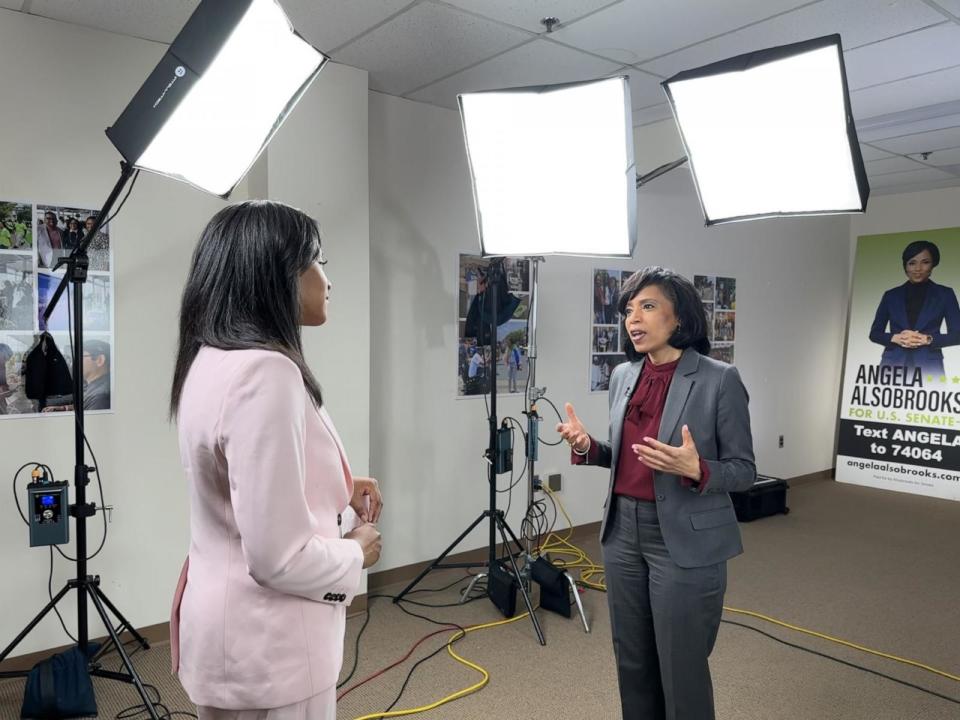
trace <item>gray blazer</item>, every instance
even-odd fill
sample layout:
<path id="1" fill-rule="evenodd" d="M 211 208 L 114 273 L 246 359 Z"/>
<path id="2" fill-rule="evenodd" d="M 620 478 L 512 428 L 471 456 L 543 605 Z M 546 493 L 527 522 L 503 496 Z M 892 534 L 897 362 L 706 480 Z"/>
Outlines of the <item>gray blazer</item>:
<path id="1" fill-rule="evenodd" d="M 707 357 L 688 347 L 684 352 L 670 384 L 658 436 L 659 441 L 677 446 L 682 442 L 681 427 L 687 424 L 702 459 L 706 461 L 710 474 L 705 491 L 683 485 L 677 475 L 654 472 L 656 504 L 664 541 L 673 561 L 681 567 L 702 567 L 723 561 L 742 553 L 741 538 L 729 492 L 746 490 L 754 484 L 756 476 L 747 394 L 736 368 Z M 601 543 L 605 540 L 612 507 L 611 501 L 626 409 L 643 366 L 644 360 L 620 364 L 612 373 L 609 392 L 610 428 L 607 442 L 597 441 L 599 453 L 598 465 L 611 469 L 601 528 Z"/>

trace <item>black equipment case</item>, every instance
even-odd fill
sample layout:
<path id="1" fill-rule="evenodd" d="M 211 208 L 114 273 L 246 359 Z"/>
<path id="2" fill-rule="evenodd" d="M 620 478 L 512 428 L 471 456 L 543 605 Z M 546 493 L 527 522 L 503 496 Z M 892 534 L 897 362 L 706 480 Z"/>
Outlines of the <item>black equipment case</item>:
<path id="1" fill-rule="evenodd" d="M 745 492 L 730 492 L 738 522 L 745 522 L 772 515 L 790 513 L 786 503 L 786 494 L 789 486 L 786 480 L 758 475 L 755 484 Z"/>

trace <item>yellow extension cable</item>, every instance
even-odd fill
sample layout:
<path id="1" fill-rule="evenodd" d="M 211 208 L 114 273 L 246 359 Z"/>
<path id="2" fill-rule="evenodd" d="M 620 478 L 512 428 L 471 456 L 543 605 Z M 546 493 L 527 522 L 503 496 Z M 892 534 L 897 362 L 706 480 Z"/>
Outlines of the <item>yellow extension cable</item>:
<path id="1" fill-rule="evenodd" d="M 448 653 L 458 662 L 469 667 L 482 675 L 482 679 L 473 685 L 469 686 L 428 705 L 403 710 L 368 714 L 354 719 L 355 720 L 373 720 L 379 718 L 387 718 L 411 715 L 432 710 L 477 691 L 488 685 L 490 673 L 482 667 L 467 660 L 458 655 L 453 651 L 452 644 L 468 633 L 483 629 L 504 625 L 518 621 L 528 616 L 527 612 L 501 621 L 471 626 L 457 631 L 448 640 L 446 644 Z"/>
<path id="2" fill-rule="evenodd" d="M 603 566 L 593 562 L 583 550 L 570 542 L 573 532 L 573 524 L 561 501 L 547 486 L 543 484 L 542 489 L 552 498 L 567 522 L 568 528 L 563 537 L 554 532 L 549 533 L 536 552 L 539 556 L 550 552 L 556 555 L 572 556 L 572 561 L 560 560 L 553 563 L 565 569 L 581 569 L 581 578 L 577 583 L 598 590 L 606 591 L 605 580 L 591 581 L 591 577 L 604 575 Z M 447 640 L 447 652 L 458 662 L 480 673 L 483 678 L 473 685 L 462 689 L 431 704 L 404 710 L 374 713 L 358 717 L 353 720 L 372 720 L 411 715 L 429 711 L 478 691 L 488 684 L 490 676 L 486 669 L 461 657 L 453 651 L 452 644 L 470 632 L 509 624 L 527 617 L 528 612 L 505 620 L 467 627 L 462 631 L 458 630 Z M 869 654 L 921 669 L 960 683 L 960 676 L 949 673 L 919 662 L 886 653 L 785 622 L 757 612 L 724 606 L 723 611 L 751 617 L 795 631 L 857 650 Z"/>
<path id="3" fill-rule="evenodd" d="M 757 612 L 724 606 L 724 611 L 751 617 L 798 632 L 825 640 L 872 655 L 915 667 L 954 681 L 960 682 L 960 676 L 935 668 L 920 662 L 875 650 L 858 644 L 785 622 Z M 583 567 L 588 569 L 590 576 L 603 573 L 603 567 L 592 562 L 583 551 L 570 543 L 569 539 L 572 535 L 572 522 L 561 502 L 547 486 L 543 486 L 543 490 L 554 500 L 567 522 L 569 528 L 565 537 L 561 538 L 554 533 L 549 534 L 540 549 L 541 553 L 548 551 L 560 554 L 572 554 L 577 559 L 572 563 L 555 563 L 559 566 L 567 568 Z M 605 590 L 605 584 L 585 582 L 581 579 L 581 583 L 593 588 Z"/>
<path id="4" fill-rule="evenodd" d="M 749 616 L 805 634 L 839 644 L 869 654 L 918 668 L 960 683 L 960 676 L 943 671 L 922 663 L 868 648 L 849 641 L 837 638 L 778 620 L 760 613 L 724 606 L 723 609 L 728 612 Z"/>

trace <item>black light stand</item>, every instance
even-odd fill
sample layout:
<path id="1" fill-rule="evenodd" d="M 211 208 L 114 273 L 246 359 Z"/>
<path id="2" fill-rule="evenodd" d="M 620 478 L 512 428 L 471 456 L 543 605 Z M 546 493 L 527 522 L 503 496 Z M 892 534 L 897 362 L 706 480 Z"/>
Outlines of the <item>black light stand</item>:
<path id="1" fill-rule="evenodd" d="M 546 388 L 536 387 L 537 339 L 537 329 L 539 298 L 539 263 L 544 261 L 544 257 L 534 256 L 529 259 L 532 266 L 532 273 L 528 327 L 528 379 L 524 413 L 527 417 L 526 470 L 528 474 L 527 493 L 527 504 L 528 512 L 533 505 L 537 486 L 535 471 L 539 447 L 539 426 L 542 419 L 537 409 L 537 401 L 546 396 Z M 531 537 L 524 535 L 525 549 L 523 573 L 525 582 L 535 581 L 541 583 L 541 607 L 549 609 L 546 599 L 547 592 L 541 582 L 542 572 L 558 583 L 563 594 L 557 602 L 569 612 L 567 589 L 574 599 L 585 631 L 589 633 L 590 629 L 576 583 L 568 573 L 554 568 L 546 557 L 534 558 Z M 559 597 L 560 593 L 554 592 L 554 597 Z M 539 562 L 541 568 L 535 569 Z"/>
<path id="2" fill-rule="evenodd" d="M 490 303 L 491 310 L 490 335 L 491 366 L 490 381 L 489 442 L 485 455 L 488 465 L 489 505 L 445 550 L 394 598 L 393 603 L 398 603 L 433 569 L 452 569 L 486 568 L 486 572 L 474 577 L 470 589 L 479 577 L 488 575 L 487 594 L 492 592 L 490 573 L 498 566 L 497 551 L 497 533 L 506 547 L 511 570 L 541 645 L 546 644 L 542 630 L 534 611 L 523 575 L 516 561 L 516 556 L 525 552 L 517 537 L 506 521 L 503 511 L 497 508 L 497 491 L 496 486 L 498 450 L 497 390 L 496 381 L 498 292 L 497 288 L 503 272 L 503 258 L 494 258 L 491 262 L 487 276 L 485 301 Z M 446 557 L 485 518 L 489 520 L 488 558 L 484 561 L 465 563 L 443 563 Z M 516 553 L 510 551 L 508 536 L 517 549 Z"/>
<path id="3" fill-rule="evenodd" d="M 43 315 L 47 322 L 67 285 L 72 284 L 74 313 L 73 320 L 72 372 L 73 376 L 73 404 L 75 416 L 75 468 L 74 472 L 75 502 L 69 506 L 69 513 L 76 518 L 76 537 L 77 571 L 76 578 L 69 581 L 0 654 L 1 663 L 71 589 L 77 590 L 77 644 L 81 652 L 90 659 L 89 674 L 134 684 L 150 717 L 155 720 L 160 718 L 118 635 L 126 629 L 144 650 L 150 647 L 146 640 L 117 609 L 100 588 L 100 578 L 87 573 L 87 519 L 97 512 L 96 504 L 86 502 L 86 487 L 89 483 L 89 473 L 95 469 L 85 465 L 85 448 L 82 363 L 83 359 L 83 284 L 86 280 L 89 261 L 86 250 L 107 217 L 117 198 L 136 170 L 130 165 L 123 162 L 121 175 L 87 235 L 68 257 L 59 259 L 56 267 L 66 265 L 66 272 Z M 126 674 L 104 669 L 95 657 L 91 658 L 87 610 L 88 596 L 95 607 L 126 669 Z M 28 671 L 0 672 L 0 678 L 26 676 Z M 121 623 L 116 629 L 107 612 L 107 607 Z M 103 654 L 104 647 L 97 652 L 97 657 Z"/>

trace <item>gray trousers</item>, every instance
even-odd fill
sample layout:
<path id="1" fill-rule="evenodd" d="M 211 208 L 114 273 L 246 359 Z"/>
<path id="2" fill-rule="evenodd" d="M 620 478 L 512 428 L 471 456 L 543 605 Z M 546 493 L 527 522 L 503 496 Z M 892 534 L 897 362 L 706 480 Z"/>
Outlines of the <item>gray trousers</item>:
<path id="1" fill-rule="evenodd" d="M 615 506 L 609 518 L 613 523 L 602 546 L 614 649 L 617 663 L 623 720 L 713 720 L 714 716 L 713 692 L 708 660 L 717 636 L 726 586 L 726 562 L 698 568 L 681 568 L 672 561 L 663 540 L 655 505 L 623 496 L 612 496 Z"/>

